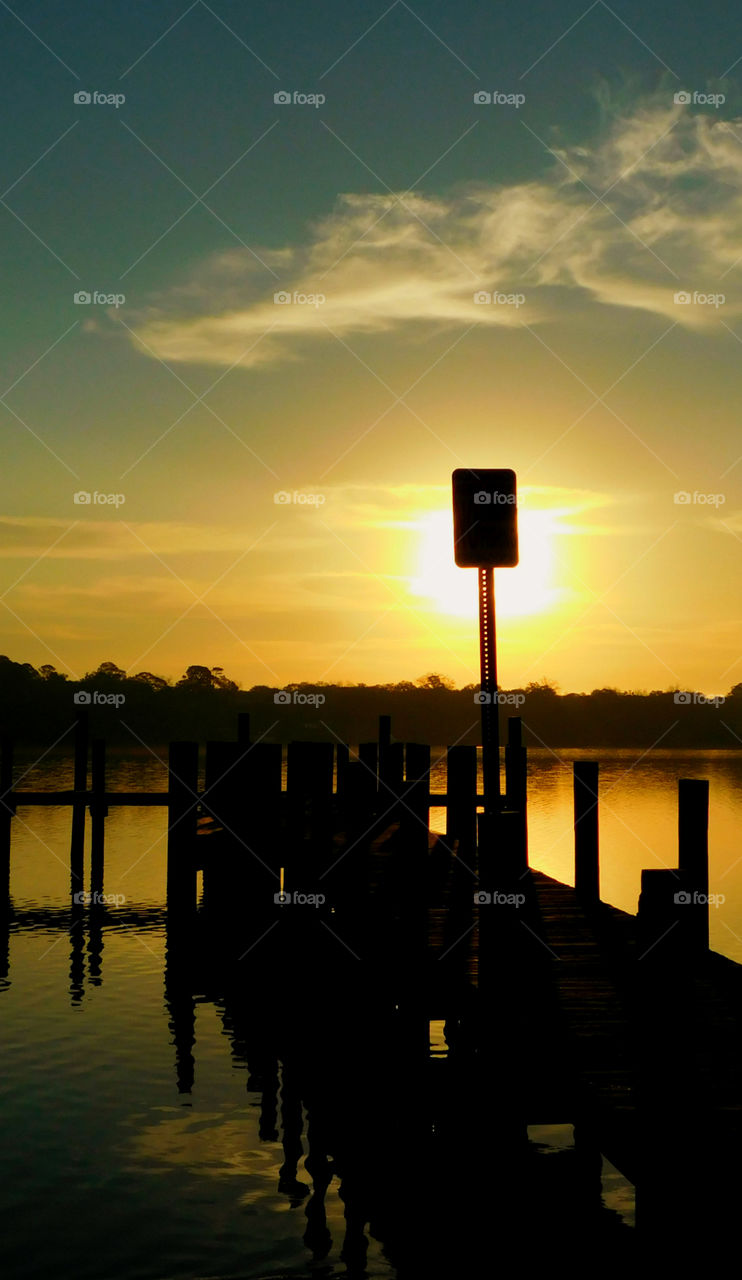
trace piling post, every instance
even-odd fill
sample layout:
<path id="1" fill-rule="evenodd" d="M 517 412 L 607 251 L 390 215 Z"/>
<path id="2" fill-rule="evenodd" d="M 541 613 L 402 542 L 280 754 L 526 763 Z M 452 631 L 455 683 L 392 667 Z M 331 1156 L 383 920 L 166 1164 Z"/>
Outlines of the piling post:
<path id="1" fill-rule="evenodd" d="M 391 715 L 380 715 L 378 719 L 378 759 L 379 777 L 381 778 L 386 776 L 388 754 L 391 743 Z"/>
<path id="2" fill-rule="evenodd" d="M 519 815 L 517 824 L 518 860 L 525 871 L 528 867 L 527 808 L 527 750 L 522 744 L 522 724 L 521 717 L 508 717 L 508 742 L 505 749 L 506 787 L 506 809 Z"/>
<path id="3" fill-rule="evenodd" d="M 593 761 L 575 761 L 573 767 L 574 779 L 575 886 L 576 893 L 585 905 L 595 905 L 600 902 L 599 883 L 599 833 L 598 786 L 599 764 Z"/>
<path id="4" fill-rule="evenodd" d="M 77 710 L 74 740 L 74 759 L 73 788 L 75 795 L 72 808 L 72 817 L 70 855 L 71 893 L 81 892 L 84 887 L 83 879 L 86 805 L 85 794 L 87 790 L 89 720 L 87 709 L 82 708 Z"/>
<path id="5" fill-rule="evenodd" d="M 198 743 L 190 741 L 171 742 L 169 749 L 168 800 L 167 891 L 168 910 L 180 911 L 194 909 L 196 904 L 195 842 L 197 829 L 198 777 Z"/>
<path id="6" fill-rule="evenodd" d="M 693 950 L 704 951 L 709 949 L 709 907 L 708 903 L 709 883 L 708 858 L 709 781 L 696 779 L 680 779 L 678 783 L 678 867 L 687 879 L 687 890 L 691 899 L 685 905 L 690 922 L 689 941 Z"/>
<path id="7" fill-rule="evenodd" d="M 642 869 L 637 921 L 637 960 L 642 963 L 643 971 L 662 971 L 675 974 L 679 972 L 682 962 L 688 956 L 688 943 L 692 928 L 690 912 L 687 905 L 689 880 L 687 874 L 671 868 Z"/>
<path id="8" fill-rule="evenodd" d="M 347 770 L 349 762 L 349 745 L 346 743 L 338 742 L 335 749 L 336 757 L 335 782 L 335 794 L 338 801 L 341 801 L 345 791 L 347 775 Z"/>
<path id="9" fill-rule="evenodd" d="M 104 842 L 105 820 L 109 810 L 103 798 L 105 793 L 106 751 L 105 741 L 101 739 L 93 739 L 91 746 L 91 798 L 90 805 L 91 827 L 91 894 L 99 894 L 103 892 L 104 878 Z"/>
<path id="10" fill-rule="evenodd" d="M 379 786 L 380 770 L 379 751 L 378 744 L 374 742 L 363 742 L 358 745 L 358 760 L 362 767 L 366 769 L 369 775 L 369 785 L 373 784 L 373 790 L 375 794 Z"/>
<path id="11" fill-rule="evenodd" d="M 476 746 L 455 745 L 447 748 L 447 796 L 446 835 L 449 842 L 458 841 L 458 850 L 464 857 L 473 855 L 476 845 L 476 823 L 477 769 Z"/>
<path id="12" fill-rule="evenodd" d="M 237 728 L 237 740 L 240 746 L 247 747 L 251 744 L 251 730 L 250 713 L 246 712 L 240 712 L 237 718 L 238 723 Z"/>

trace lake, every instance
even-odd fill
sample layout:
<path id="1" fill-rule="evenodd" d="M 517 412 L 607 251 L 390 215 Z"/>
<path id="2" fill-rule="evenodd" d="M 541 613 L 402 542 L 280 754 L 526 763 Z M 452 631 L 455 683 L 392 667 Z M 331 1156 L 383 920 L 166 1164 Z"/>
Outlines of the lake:
<path id="1" fill-rule="evenodd" d="M 288 1174 L 286 1082 L 250 1065 L 223 1003 L 206 989 L 195 1001 L 185 1057 L 193 1062 L 193 1087 L 178 1087 L 173 1005 L 163 985 L 166 957 L 164 905 L 166 830 L 165 809 L 111 809 L 106 832 L 106 893 L 120 896 L 100 937 L 75 940 L 69 917 L 69 809 L 21 808 L 14 822 L 11 881 L 15 918 L 10 932 L 8 976 L 0 984 L 4 1071 L 0 1088 L 2 1214 L 1 1251 L 14 1277 L 107 1278 L 334 1276 L 401 1277 L 413 1273 L 391 1254 L 382 1232 L 367 1231 L 362 1265 L 347 1248 L 347 1200 L 336 1177 L 323 1187 L 321 1249 L 309 1230 L 318 1202 L 302 1162 L 309 1114 L 299 1099 L 291 1123 L 296 1177 Z M 601 884 L 603 900 L 635 912 L 642 867 L 676 865 L 678 777 L 710 779 L 710 890 L 725 899 L 711 911 L 711 946 L 742 962 L 742 850 L 738 836 L 742 811 L 742 755 L 729 752 L 566 751 L 532 751 L 529 760 L 530 865 L 572 883 L 572 760 L 599 759 L 601 766 Z M 574 1151 L 570 1125 L 532 1126 L 529 1137 L 537 1166 L 554 1172 L 539 1179 L 545 1203 L 553 1201 Z M 164 755 L 111 755 L 108 781 L 112 789 L 164 790 L 167 770 Z M 632 1222 L 631 1188 L 604 1161 L 600 1191 L 608 1234 Z M 24 776 L 21 787 L 54 789 L 71 786 L 71 761 L 48 757 Z M 444 764 L 434 767 L 431 790 L 445 790 Z M 401 1132 L 397 1160 L 415 1163 Z M 374 1026 L 368 1026 L 368 1052 L 376 1051 Z M 433 810 L 432 826 L 441 830 L 443 813 Z"/>

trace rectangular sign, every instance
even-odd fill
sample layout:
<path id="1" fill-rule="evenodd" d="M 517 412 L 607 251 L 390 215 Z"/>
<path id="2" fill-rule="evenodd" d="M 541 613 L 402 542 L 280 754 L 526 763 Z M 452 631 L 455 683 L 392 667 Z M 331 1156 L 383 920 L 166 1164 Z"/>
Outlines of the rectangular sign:
<path id="1" fill-rule="evenodd" d="M 452 474 L 453 490 L 454 551 L 456 565 L 460 567 L 515 567 L 518 562 L 517 501 L 515 472 L 509 469 L 457 469 Z"/>

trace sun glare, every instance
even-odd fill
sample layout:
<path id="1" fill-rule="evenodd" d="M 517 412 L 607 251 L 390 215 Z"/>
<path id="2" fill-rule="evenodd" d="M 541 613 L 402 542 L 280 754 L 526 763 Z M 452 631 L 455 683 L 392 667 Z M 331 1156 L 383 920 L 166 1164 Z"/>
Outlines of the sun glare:
<path id="1" fill-rule="evenodd" d="M 562 593 L 554 584 L 554 560 L 553 538 L 556 532 L 552 512 L 521 509 L 518 514 L 519 536 L 519 565 L 515 568 L 506 568 L 496 571 L 496 599 L 498 616 L 519 616 L 544 612 L 554 606 Z M 437 511 L 424 516 L 419 523 L 420 548 L 416 575 L 409 586 L 414 595 L 428 597 L 440 613 L 476 618 L 478 606 L 476 570 L 458 568 L 454 563 L 452 515 L 447 511 Z"/>

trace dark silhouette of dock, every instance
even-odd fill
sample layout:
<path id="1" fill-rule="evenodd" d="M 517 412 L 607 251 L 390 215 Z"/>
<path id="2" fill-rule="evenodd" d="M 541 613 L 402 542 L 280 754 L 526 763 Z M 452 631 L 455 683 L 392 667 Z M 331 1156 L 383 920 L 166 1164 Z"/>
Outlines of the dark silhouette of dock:
<path id="1" fill-rule="evenodd" d="M 233 742 L 208 743 L 201 781 L 198 742 L 171 743 L 167 793 L 119 794 L 106 789 L 104 744 L 93 742 L 90 784 L 86 717 L 78 718 L 74 790 L 44 794 L 13 789 L 10 744 L 3 755 L 2 859 L 9 888 L 13 813 L 24 804 L 69 804 L 72 809 L 70 910 L 19 908 L 15 923 L 43 922 L 71 931 L 71 984 L 79 997 L 87 962 L 90 981 L 101 981 L 104 934 L 115 922 L 162 927 L 163 914 L 128 906 L 113 914 L 105 903 L 105 819 L 111 804 L 162 804 L 168 811 L 166 995 L 180 1091 L 188 1093 L 196 1075 L 193 998 L 200 992 L 220 1005 L 233 1048 L 265 1091 L 263 1130 L 277 1133 L 276 1070 L 282 1063 L 283 1190 L 304 1199 L 297 1180 L 301 1107 L 310 1115 L 309 1169 L 314 1181 L 307 1207 L 307 1245 L 319 1258 L 327 1242 L 322 1203 L 329 1176 L 339 1173 L 347 1203 L 347 1258 L 361 1266 L 365 1224 L 374 1221 L 403 1268 L 422 1255 L 410 1247 L 410 1220 L 419 1214 L 431 1268 L 451 1264 L 462 1244 L 451 1214 L 463 1215 L 486 1253 L 488 1205 L 526 1229 L 529 1176 L 527 1125 L 569 1122 L 575 1126 L 574 1173 L 592 1208 L 582 1226 L 586 1241 L 608 1228 L 600 1200 L 601 1152 L 637 1187 L 637 1240 L 656 1246 L 732 1231 L 740 1181 L 737 1150 L 742 1114 L 742 967 L 708 950 L 707 783 L 691 779 L 679 783 L 679 867 L 644 873 L 638 917 L 601 903 L 599 889 L 598 765 L 575 764 L 575 889 L 528 867 L 526 760 L 518 718 L 511 719 L 505 755 L 505 793 L 494 823 L 479 823 L 476 748 L 450 747 L 446 795 L 430 793 L 430 747 L 393 742 L 388 718 L 381 717 L 379 740 L 351 751 L 345 743 L 290 743 L 283 790 L 281 745 L 252 741 L 246 716 Z M 488 1172 L 460 1186 L 450 1171 L 484 1158 Z M 379 1139 L 368 1164 L 353 1136 L 356 1123 Z M 92 847 L 89 888 L 85 888 L 83 849 L 87 809 L 91 815 Z M 391 1152 L 401 1132 L 416 1167 L 400 1169 Z M 429 831 L 429 807 L 446 806 L 446 834 Z M 430 1053 L 431 1024 L 443 1025 L 444 1048 Z M 14 907 L 7 897 L 4 956 Z"/>

